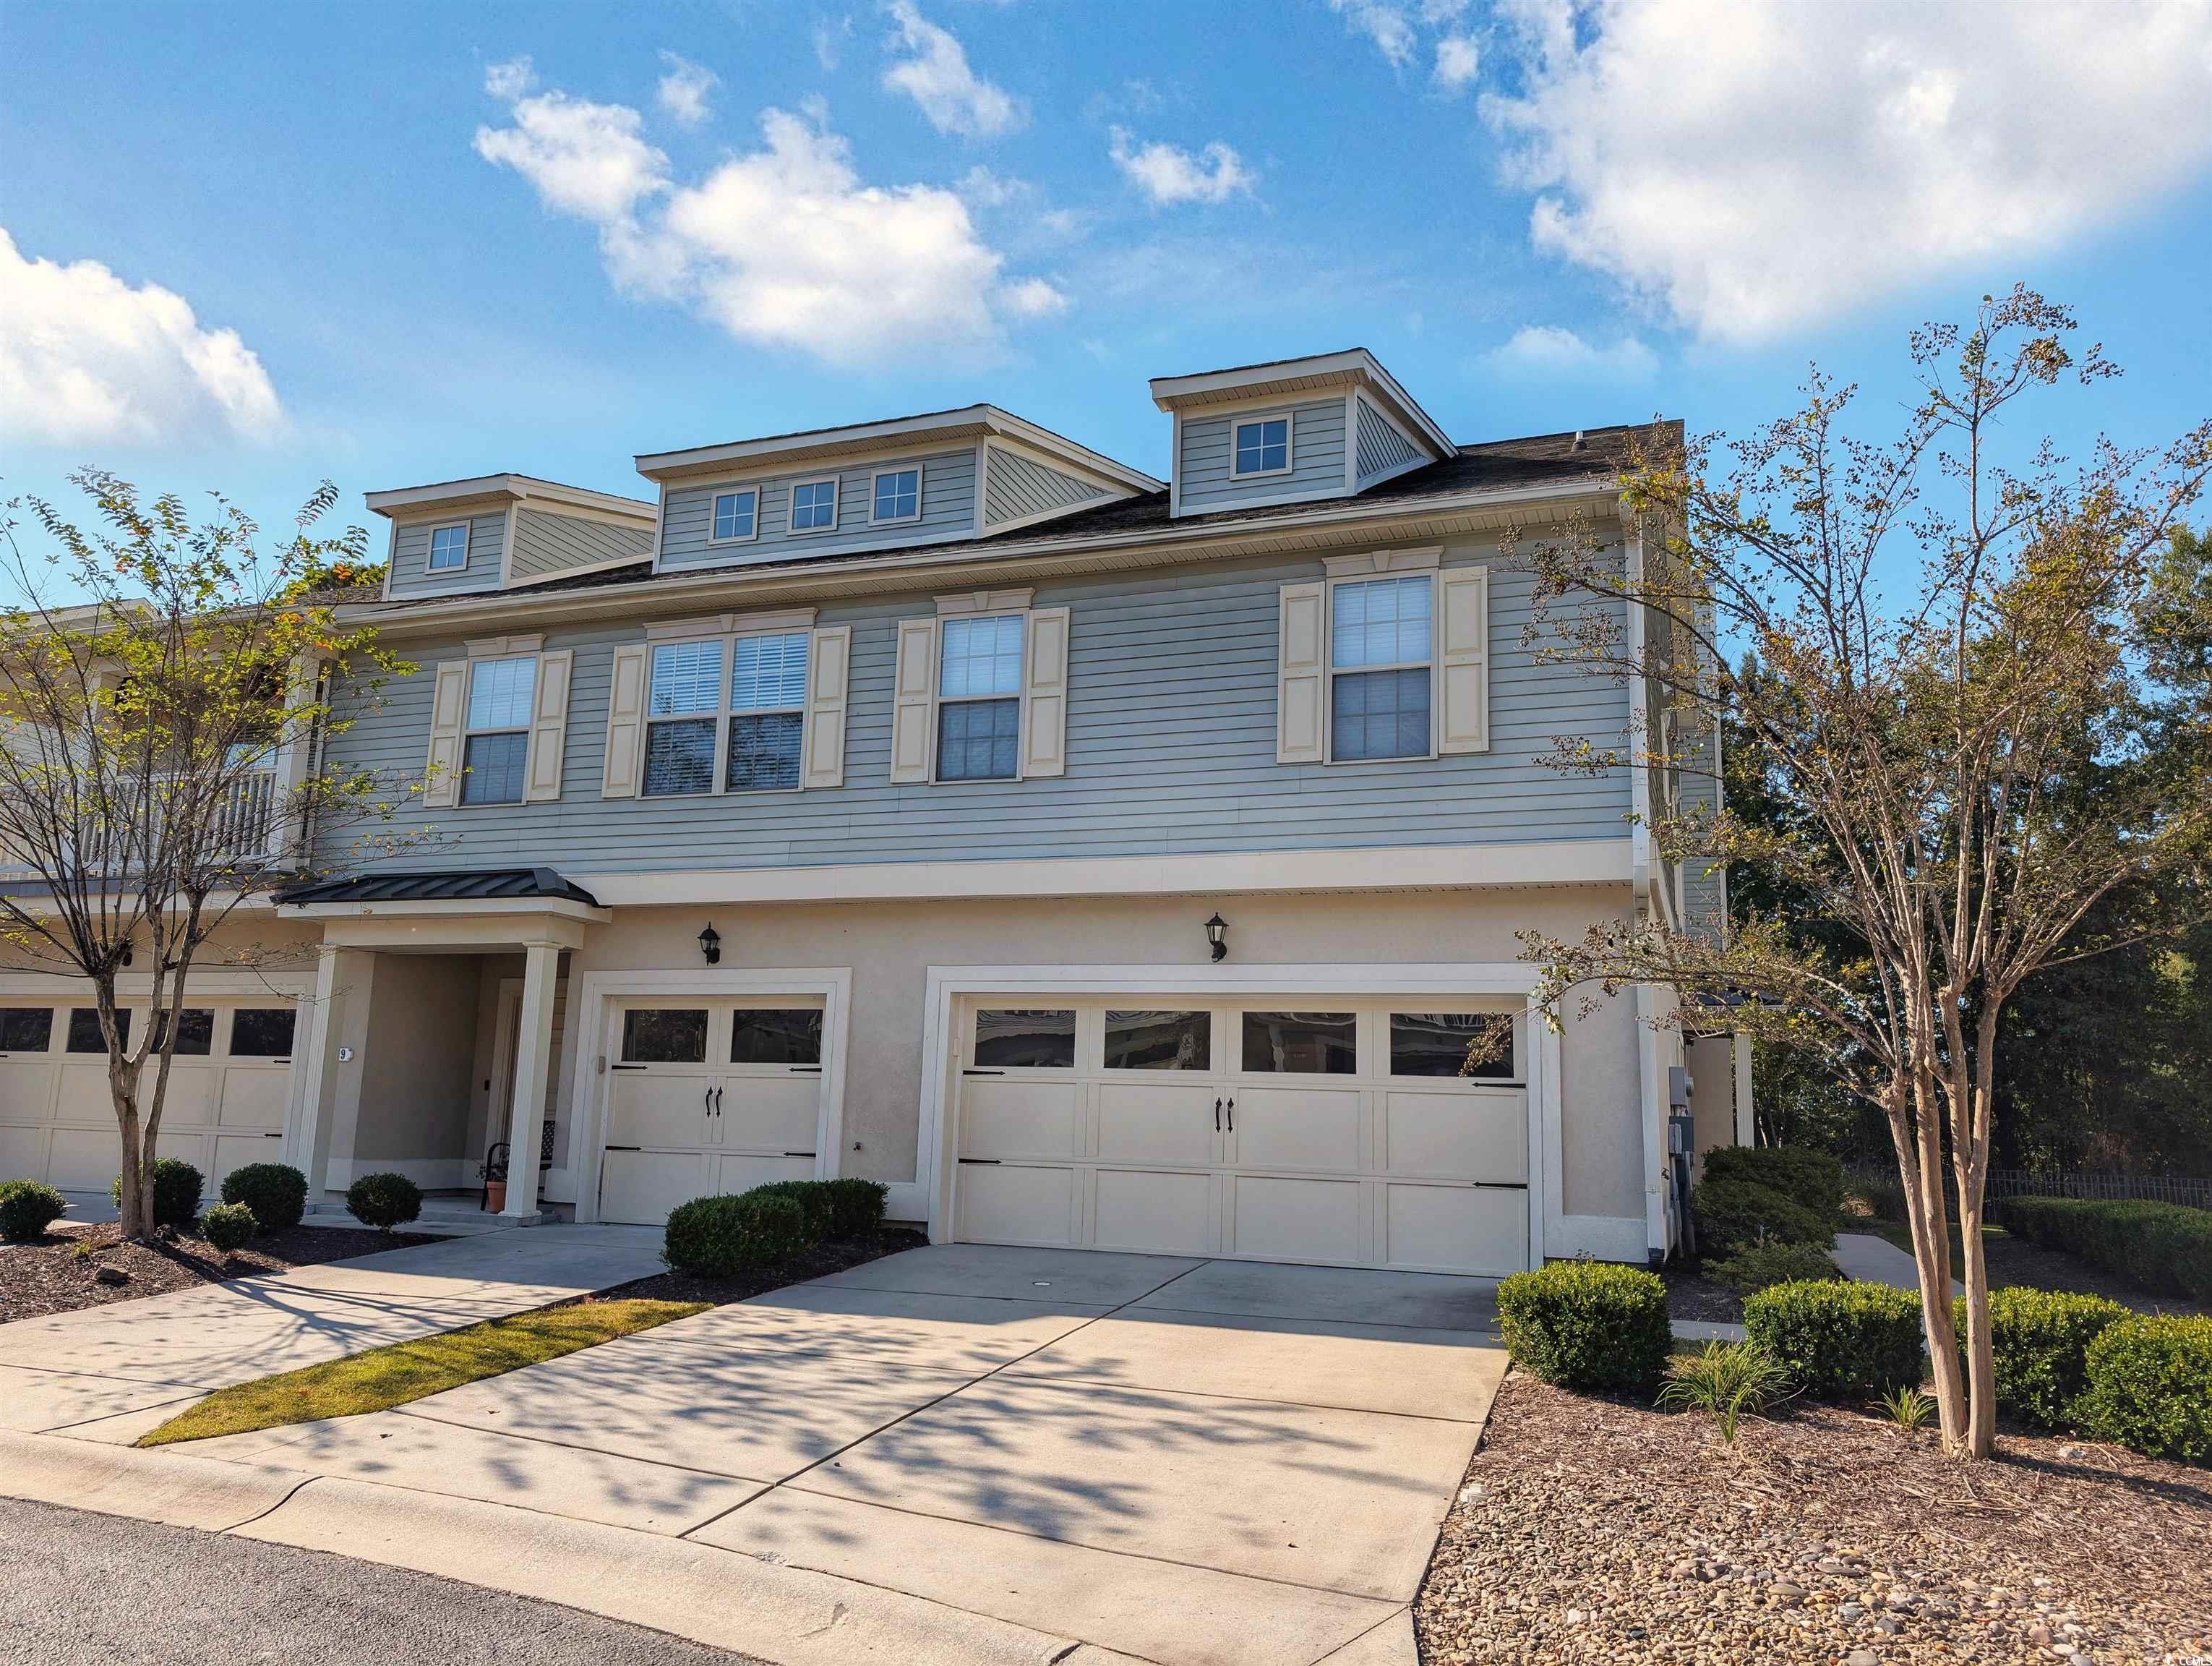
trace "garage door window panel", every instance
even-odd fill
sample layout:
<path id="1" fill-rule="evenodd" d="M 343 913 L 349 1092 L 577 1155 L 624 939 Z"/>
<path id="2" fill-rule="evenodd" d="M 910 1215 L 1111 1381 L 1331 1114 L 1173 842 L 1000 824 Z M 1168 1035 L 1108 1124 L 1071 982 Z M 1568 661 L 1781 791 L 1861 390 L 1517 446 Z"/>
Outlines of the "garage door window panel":
<path id="1" fill-rule="evenodd" d="M 0 1007 L 0 1054 L 46 1054 L 51 1049 L 53 1025 L 53 1010 L 49 1007 Z"/>
<path id="2" fill-rule="evenodd" d="M 212 1055 L 215 1013 L 211 1008 L 185 1009 L 179 1017 L 174 1057 L 208 1056 Z M 157 1053 L 164 1045 L 169 1026 L 169 1013 L 166 1012 L 156 1014 L 154 1046 Z"/>
<path id="3" fill-rule="evenodd" d="M 661 1009 L 630 1008 L 624 1012 L 622 1059 L 626 1063 L 698 1064 L 706 1061 L 708 1014 L 705 1009 Z"/>
<path id="4" fill-rule="evenodd" d="M 976 1012 L 972 1059 L 975 1067 L 1008 1069 L 1073 1069 L 1076 1061 L 1077 1014 L 1072 1009 L 985 1009 Z"/>
<path id="5" fill-rule="evenodd" d="M 1334 1075 L 1358 1073 L 1357 1016 L 1354 1012 L 1246 1012 L 1241 1015 L 1242 1068 L 1246 1073 Z"/>
<path id="6" fill-rule="evenodd" d="M 292 1054 L 297 1018 L 296 1007 L 275 1008 L 239 1008 L 233 1016 L 229 1053 L 234 1058 L 289 1059 Z"/>
<path id="7" fill-rule="evenodd" d="M 739 1009 L 732 1014 L 730 1062 L 739 1065 L 818 1067 L 821 1062 L 823 1013 L 818 1009 Z"/>
<path id="8" fill-rule="evenodd" d="M 1503 1012 L 1393 1012 L 1389 1015 L 1390 1073 L 1395 1077 L 1466 1079 L 1476 1082 L 1515 1083 L 1521 1081 L 1517 1026 L 1513 1014 Z"/>
<path id="9" fill-rule="evenodd" d="M 67 1033 L 66 1051 L 71 1054 L 105 1054 L 106 1043 L 101 1031 L 97 1009 L 79 1007 L 71 1009 Z M 126 1008 L 116 1012 L 115 1018 L 119 1039 L 126 1048 L 129 1043 L 133 1010 Z"/>
<path id="10" fill-rule="evenodd" d="M 1212 1013 L 1206 1010 L 1109 1010 L 1105 1013 L 1103 1064 L 1107 1070 L 1210 1071 L 1212 1067 Z"/>

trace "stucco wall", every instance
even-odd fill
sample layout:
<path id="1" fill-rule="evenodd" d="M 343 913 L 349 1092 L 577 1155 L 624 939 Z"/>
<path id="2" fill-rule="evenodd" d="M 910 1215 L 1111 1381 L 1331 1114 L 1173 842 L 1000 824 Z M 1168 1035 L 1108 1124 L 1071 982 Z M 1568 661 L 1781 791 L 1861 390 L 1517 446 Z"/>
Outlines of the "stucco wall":
<path id="1" fill-rule="evenodd" d="M 466 1150 L 471 1079 L 477 1047 L 479 959 L 471 956 L 377 956 L 370 1006 L 373 1039 L 359 1051 L 360 1099 L 352 1154 L 356 1173 L 380 1162 L 458 1160 L 474 1155 Z"/>

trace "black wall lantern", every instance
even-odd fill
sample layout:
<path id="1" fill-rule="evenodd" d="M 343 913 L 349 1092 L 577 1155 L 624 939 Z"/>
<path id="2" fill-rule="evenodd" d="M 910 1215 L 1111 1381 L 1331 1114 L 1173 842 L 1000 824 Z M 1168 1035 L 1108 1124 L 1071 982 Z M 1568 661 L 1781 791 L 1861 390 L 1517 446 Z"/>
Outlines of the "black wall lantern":
<path id="1" fill-rule="evenodd" d="M 1227 954 L 1226 938 L 1227 924 L 1217 911 L 1206 923 L 1205 928 L 1211 948 L 1212 961 L 1217 963 L 1224 959 Z"/>
<path id="2" fill-rule="evenodd" d="M 718 964 L 720 958 L 720 936 L 710 922 L 699 934 L 697 939 L 706 963 L 710 966 Z"/>

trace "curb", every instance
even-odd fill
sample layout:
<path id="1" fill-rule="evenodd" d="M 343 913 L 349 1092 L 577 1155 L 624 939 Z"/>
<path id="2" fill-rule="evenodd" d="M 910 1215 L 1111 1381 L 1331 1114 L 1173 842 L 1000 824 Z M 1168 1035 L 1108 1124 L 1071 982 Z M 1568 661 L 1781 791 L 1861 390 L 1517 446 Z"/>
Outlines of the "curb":
<path id="1" fill-rule="evenodd" d="M 606 1617 L 788 1666 L 850 1666 L 851 1663 L 973 1662 L 975 1666 L 1140 1666 L 1115 1652 L 912 1596 L 687 1541 L 489 1503 L 167 1451 L 107 1447 L 52 1437 L 0 1432 L 0 1493 L 70 1508 L 242 1536 L 421 1572 Z"/>

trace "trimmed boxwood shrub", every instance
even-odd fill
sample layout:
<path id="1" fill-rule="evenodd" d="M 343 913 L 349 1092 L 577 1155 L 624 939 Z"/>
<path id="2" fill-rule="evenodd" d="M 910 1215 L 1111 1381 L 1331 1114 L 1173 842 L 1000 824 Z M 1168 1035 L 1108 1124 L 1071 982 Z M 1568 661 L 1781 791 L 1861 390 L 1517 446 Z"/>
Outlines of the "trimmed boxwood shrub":
<path id="1" fill-rule="evenodd" d="M 764 1195 L 789 1198 L 799 1207 L 804 1222 L 804 1247 L 810 1248 L 832 1236 L 833 1201 L 823 1182 L 795 1180 L 769 1183 L 750 1189 L 746 1195 Z"/>
<path id="2" fill-rule="evenodd" d="M 198 1167 L 179 1159 L 157 1158 L 153 1169 L 153 1196 L 155 1225 L 182 1231 L 191 1229 L 199 1213 L 204 1179 Z M 124 1177 L 119 1173 L 111 1185 L 111 1198 L 120 1207 Z"/>
<path id="3" fill-rule="evenodd" d="M 2013 1197 L 1993 1201 L 1990 1217 L 2007 1230 L 2040 1245 L 2073 1254 L 2149 1292 L 2212 1304 L 2212 1211 L 2148 1201 L 2113 1201 L 2036 1197 Z"/>
<path id="4" fill-rule="evenodd" d="M 199 1236 L 226 1256 L 250 1243 L 257 1230 L 256 1219 L 251 1209 L 241 1204 L 226 1202 L 212 1205 L 203 1213 L 198 1223 Z"/>
<path id="5" fill-rule="evenodd" d="M 221 1195 L 224 1203 L 242 1205 L 250 1210 L 260 1232 L 272 1232 L 296 1226 L 303 1217 L 307 1189 L 305 1174 L 289 1164 L 258 1162 L 233 1170 L 222 1181 Z"/>
<path id="6" fill-rule="evenodd" d="M 2112 1322 L 2130 1316 L 2131 1310 L 2110 1299 L 2081 1293 L 2008 1286 L 1991 1291 L 1990 1299 L 1997 1407 L 2033 1427 L 2060 1429 L 2075 1427 L 2079 1418 L 2076 1402 L 2087 1385 L 2087 1353 L 2100 1334 Z M 1966 1304 L 1961 1298 L 1954 1302 L 1954 1319 L 1963 1351 L 1966 1336 Z"/>
<path id="7" fill-rule="evenodd" d="M 1783 1365 L 1795 1388 L 1817 1399 L 1843 1401 L 1869 1399 L 1923 1381 L 1922 1317 L 1917 1293 L 1870 1281 L 1820 1280 L 1778 1285 L 1751 1295 L 1743 1303 L 1748 1340 L 1759 1345 Z"/>
<path id="8" fill-rule="evenodd" d="M 665 1225 L 663 1259 L 674 1271 L 706 1278 L 732 1279 L 770 1268 L 798 1254 L 808 1243 L 804 1207 L 797 1199 L 771 1186 L 740 1195 L 717 1195 L 691 1200 L 672 1211 Z"/>
<path id="9" fill-rule="evenodd" d="M 1810 1245 L 1770 1243 L 1741 1249 L 1730 1258 L 1711 1264 L 1708 1270 L 1721 1282 L 1745 1295 L 1783 1283 L 1841 1279 L 1840 1272 L 1826 1250 Z"/>
<path id="10" fill-rule="evenodd" d="M 1796 1146 L 1722 1146 L 1705 1152 L 1701 1176 L 1705 1183 L 1742 1181 L 1768 1188 L 1832 1219 L 1842 1208 L 1849 1189 L 1842 1162 L 1827 1152 Z"/>
<path id="11" fill-rule="evenodd" d="M 1814 1209 L 1772 1188 L 1743 1178 L 1725 1177 L 1704 1181 L 1692 1189 L 1692 1202 L 1700 1250 L 1707 1257 L 1723 1256 L 1760 1243 L 1796 1244 L 1826 1248 L 1833 1242 L 1834 1213 Z"/>
<path id="12" fill-rule="evenodd" d="M 395 1227 L 419 1218 L 423 1197 L 418 1186 L 405 1176 L 392 1172 L 376 1172 L 357 1177 L 348 1189 L 346 1207 L 359 1221 L 388 1233 Z"/>
<path id="13" fill-rule="evenodd" d="M 884 1183 L 859 1178 L 837 1178 L 822 1183 L 831 1201 L 830 1237 L 846 1240 L 869 1238 L 880 1231 L 884 1216 L 888 1193 Z"/>
<path id="14" fill-rule="evenodd" d="M 2145 1455 L 2212 1466 L 2212 1316 L 2130 1316 L 2108 1324 L 2089 1347 L 2086 1365 L 2087 1388 L 2078 1404 L 2085 1430 L 2095 1438 L 2121 1444 Z"/>
<path id="15" fill-rule="evenodd" d="M 42 1237 L 47 1226 L 64 1215 L 68 1204 L 60 1191 L 41 1182 L 21 1179 L 0 1183 L 0 1241 L 29 1242 Z"/>
<path id="16" fill-rule="evenodd" d="M 1501 1327 L 1511 1359 L 1545 1381 L 1571 1388 L 1650 1395 L 1665 1370 L 1673 1341 L 1665 1286 L 1656 1276 L 1638 1268 L 1589 1261 L 1571 1261 L 1510 1275 L 1501 1282 L 1496 1295 Z"/>

